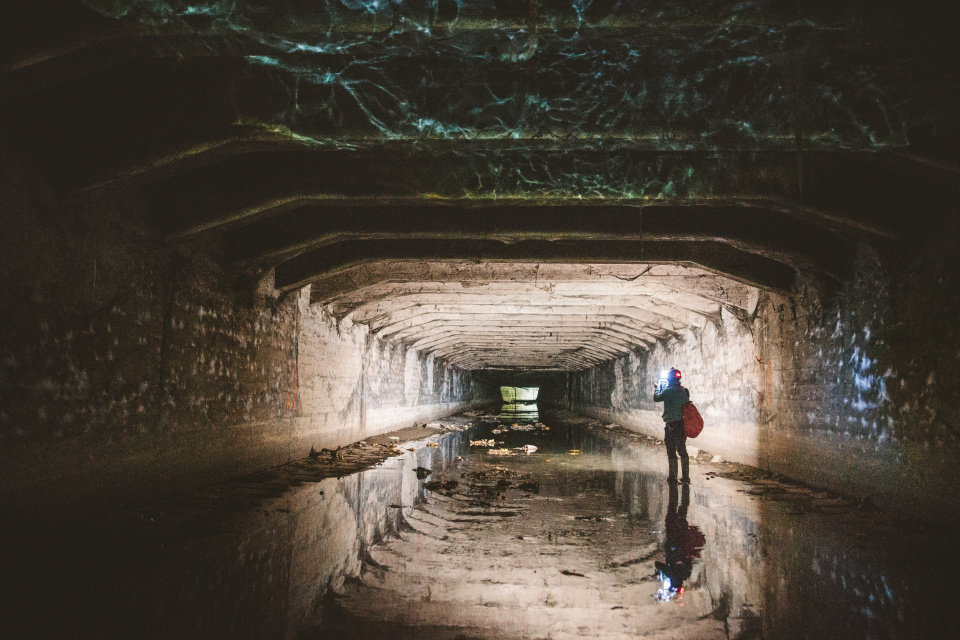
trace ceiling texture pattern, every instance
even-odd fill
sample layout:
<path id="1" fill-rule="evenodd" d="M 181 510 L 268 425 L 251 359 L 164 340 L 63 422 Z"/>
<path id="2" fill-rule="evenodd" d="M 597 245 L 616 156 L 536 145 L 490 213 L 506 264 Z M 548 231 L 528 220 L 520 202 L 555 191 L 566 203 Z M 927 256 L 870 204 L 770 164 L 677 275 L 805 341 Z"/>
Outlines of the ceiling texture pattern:
<path id="1" fill-rule="evenodd" d="M 949 60 L 956 12 L 935 16 L 944 29 L 929 31 L 933 9 L 882 2 L 793 0 L 477 0 L 326 0 L 95 0 L 55 2 L 44 0 L 5 9 L 0 90 L 4 138 L 75 202 L 118 192 L 148 210 L 159 236 L 173 248 L 220 243 L 224 266 L 248 282 L 270 273 L 282 292 L 311 285 L 311 300 L 337 318 L 468 368 L 582 369 L 675 336 L 729 312 L 746 317 L 755 310 L 760 290 L 791 292 L 799 275 L 831 291 L 848 277 L 857 244 L 868 243 L 882 254 L 899 246 L 924 216 L 942 215 L 955 194 L 958 70 Z"/>

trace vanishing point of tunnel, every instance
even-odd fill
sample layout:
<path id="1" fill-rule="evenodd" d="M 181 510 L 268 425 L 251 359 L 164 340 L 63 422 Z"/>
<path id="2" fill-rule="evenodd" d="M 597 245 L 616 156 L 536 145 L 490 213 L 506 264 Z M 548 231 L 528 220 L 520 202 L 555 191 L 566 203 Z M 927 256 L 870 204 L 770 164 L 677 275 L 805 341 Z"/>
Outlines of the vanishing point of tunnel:
<path id="1" fill-rule="evenodd" d="M 0 5 L 0 639 L 433 640 L 951 638 L 960 636 L 960 221 L 960 7 L 932 0 L 34 0 Z M 683 388 L 704 420 L 702 433 L 683 439 Z M 668 375 L 674 384 L 662 403 L 653 394 Z"/>

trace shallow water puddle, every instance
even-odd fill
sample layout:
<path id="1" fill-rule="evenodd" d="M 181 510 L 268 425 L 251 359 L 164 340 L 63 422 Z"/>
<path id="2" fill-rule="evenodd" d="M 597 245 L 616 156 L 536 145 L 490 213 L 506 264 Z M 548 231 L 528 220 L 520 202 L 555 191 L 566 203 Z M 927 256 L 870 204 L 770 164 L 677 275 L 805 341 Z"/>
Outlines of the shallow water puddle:
<path id="1" fill-rule="evenodd" d="M 4 604 L 9 637 L 450 639 L 539 638 L 885 638 L 940 637 L 954 625 L 951 609 L 958 557 L 951 533 L 927 529 L 851 500 L 733 464 L 712 464 L 708 453 L 693 460 L 691 487 L 668 486 L 664 448 L 659 442 L 569 414 L 539 413 L 540 424 L 476 416 L 445 420 L 444 430 L 412 430 L 310 458 L 282 468 L 105 518 L 41 539 L 7 544 L 3 570 L 17 590 Z"/>

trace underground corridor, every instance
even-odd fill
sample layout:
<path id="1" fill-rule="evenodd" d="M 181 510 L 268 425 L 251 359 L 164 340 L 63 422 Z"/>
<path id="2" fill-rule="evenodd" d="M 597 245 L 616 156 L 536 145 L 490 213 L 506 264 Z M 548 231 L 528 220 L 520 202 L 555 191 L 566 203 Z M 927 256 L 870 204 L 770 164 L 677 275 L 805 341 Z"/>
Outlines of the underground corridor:
<path id="1" fill-rule="evenodd" d="M 955 637 L 960 549 L 960 68 L 956 66 L 960 10 L 939 3 L 847 0 L 394 0 L 40 0 L 0 7 L 0 632 L 3 638 L 558 640 L 567 638 L 884 639 Z M 669 476 L 663 404 L 653 394 L 674 367 L 705 422 L 702 432 L 681 444 L 689 459 L 689 483 Z"/>

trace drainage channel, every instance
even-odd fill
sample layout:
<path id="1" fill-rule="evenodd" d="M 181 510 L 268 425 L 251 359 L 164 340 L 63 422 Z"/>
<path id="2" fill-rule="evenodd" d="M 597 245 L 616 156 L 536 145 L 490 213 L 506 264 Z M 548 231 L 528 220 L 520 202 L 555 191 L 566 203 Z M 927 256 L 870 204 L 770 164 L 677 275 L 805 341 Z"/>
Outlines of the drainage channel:
<path id="1" fill-rule="evenodd" d="M 423 480 L 423 500 L 404 508 L 400 532 L 369 549 L 358 578 L 347 581 L 300 630 L 300 638 L 445 640 L 519 638 L 858 638 L 938 637 L 955 626 L 951 601 L 958 557 L 950 532 L 926 528 L 854 500 L 700 453 L 692 463 L 692 486 L 667 485 L 663 443 L 579 415 L 547 412 L 542 423 L 517 421 L 515 416 L 476 416 L 477 426 L 461 442 L 458 457 Z M 925 549 L 936 555 L 930 563 L 919 551 Z"/>
<path id="2" fill-rule="evenodd" d="M 390 639 L 445 640 L 520 638 L 889 638 L 938 637 L 955 626 L 951 597 L 959 563 L 954 532 L 926 528 L 856 501 L 701 454 L 692 460 L 692 486 L 678 487 L 665 483 L 666 461 L 662 443 L 576 414 L 546 412 L 522 416 L 516 412 L 462 415 L 432 427 L 403 430 L 336 451 L 323 451 L 290 465 L 93 522 L 57 536 L 5 551 L 4 574 L 16 593 L 4 601 L 5 637 L 19 638 Z"/>

